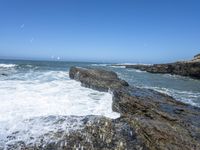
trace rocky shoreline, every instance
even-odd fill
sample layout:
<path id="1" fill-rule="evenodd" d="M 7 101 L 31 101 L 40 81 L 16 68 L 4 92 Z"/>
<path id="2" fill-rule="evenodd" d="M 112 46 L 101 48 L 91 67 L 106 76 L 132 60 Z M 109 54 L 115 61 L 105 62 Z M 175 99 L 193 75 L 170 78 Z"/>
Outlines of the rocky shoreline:
<path id="1" fill-rule="evenodd" d="M 105 83 L 103 86 L 112 91 L 113 93 L 113 111 L 120 113 L 121 116 L 118 120 L 122 119 L 127 125 L 131 127 L 132 131 L 134 134 L 135 138 L 140 139 L 139 146 L 135 147 L 131 143 L 131 147 L 125 146 L 124 145 L 123 149 L 137 149 L 137 147 L 141 147 L 138 149 L 158 149 L 162 150 L 169 149 L 191 150 L 191 149 L 195 150 L 199 149 L 200 145 L 200 109 L 196 107 L 191 106 L 178 101 L 167 95 L 151 90 L 132 87 L 125 83 L 125 81 L 121 84 L 122 80 L 117 77 L 114 72 L 108 72 L 103 70 L 91 69 L 72 67 L 70 70 L 70 76 L 71 78 L 81 82 L 83 86 L 92 88 L 96 90 L 102 90 L 102 85 L 98 83 Z M 110 83 L 108 80 L 112 80 L 113 75 L 115 77 L 114 81 Z"/>
<path id="2" fill-rule="evenodd" d="M 75 67 L 71 67 L 69 74 L 71 79 L 81 82 L 81 85 L 86 87 L 101 91 L 112 92 L 113 96 L 113 103 L 112 107 L 113 111 L 120 113 L 120 117 L 116 119 L 112 119 L 101 116 L 86 116 L 81 118 L 82 128 L 70 131 L 66 134 L 60 131 L 59 132 L 46 134 L 38 139 L 38 143 L 32 143 L 28 145 L 26 143 L 20 142 L 8 145 L 8 149 L 38 149 L 53 150 L 51 149 L 60 150 L 135 150 L 199 150 L 200 146 L 200 108 L 191 106 L 178 101 L 169 96 L 152 90 L 133 87 L 129 85 L 126 81 L 119 79 L 116 73 L 99 69 L 91 69 Z M 57 141 L 44 142 L 45 136 L 49 136 L 49 134 Z"/>
<path id="3" fill-rule="evenodd" d="M 184 76 L 188 76 L 193 78 L 200 79 L 200 55 L 196 55 L 192 60 L 188 61 L 181 61 L 173 63 L 163 64 L 144 65 L 140 64 L 134 65 L 112 65 L 115 66 L 125 66 L 125 67 L 130 69 L 132 68 L 134 69 L 138 69 L 142 71 L 146 71 L 150 73 L 163 73 L 174 74 Z"/>

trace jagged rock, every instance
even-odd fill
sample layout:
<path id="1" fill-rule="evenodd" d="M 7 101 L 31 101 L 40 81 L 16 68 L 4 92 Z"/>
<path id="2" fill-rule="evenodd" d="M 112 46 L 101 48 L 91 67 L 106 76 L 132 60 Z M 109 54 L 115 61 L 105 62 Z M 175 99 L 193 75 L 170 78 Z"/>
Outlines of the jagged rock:
<path id="1" fill-rule="evenodd" d="M 194 107 L 175 100 L 171 97 L 165 94 L 162 94 L 153 90 L 136 88 L 137 87 L 125 86 L 120 88 L 116 88 L 112 89 L 113 93 L 113 111 L 120 112 L 121 116 L 119 120 L 123 119 L 135 132 L 136 136 L 141 140 L 142 145 L 144 144 L 147 149 L 154 150 L 165 150 L 169 149 L 178 150 L 198 150 L 200 147 L 200 108 Z M 100 75 L 92 76 L 93 80 L 92 80 L 86 84 L 90 84 L 94 79 L 95 83 L 99 80 L 99 82 L 103 79 L 99 78 Z M 81 81 L 82 83 L 85 79 L 87 80 L 92 73 L 87 73 L 86 78 L 82 77 Z M 87 69 L 87 72 L 93 72 L 93 70 Z M 108 85 L 104 85 L 109 87 L 106 88 L 113 88 Z M 81 74 L 82 70 L 79 70 L 79 74 Z M 76 80 L 80 80 L 77 77 Z M 97 73 L 99 71 L 94 71 Z"/>
<path id="2" fill-rule="evenodd" d="M 175 74 L 183 76 L 188 76 L 194 78 L 200 79 L 200 61 L 192 61 L 190 62 L 179 62 L 167 64 L 163 64 L 145 65 L 126 65 L 126 68 L 131 68 L 138 69 L 144 71 L 146 71 L 152 73 L 164 73 Z"/>
<path id="3" fill-rule="evenodd" d="M 139 65 L 141 64 L 135 65 L 122 65 L 120 66 L 125 66 L 127 68 L 131 68 L 138 69 L 144 71 L 146 71 L 152 73 L 164 73 L 175 74 L 183 76 L 188 76 L 194 78 L 200 79 L 200 56 L 198 55 L 196 55 L 193 60 L 189 61 L 181 61 L 173 63 L 163 64 L 145 65 Z M 115 64 L 114 66 L 116 66 Z"/>
<path id="4" fill-rule="evenodd" d="M 111 71 L 107 71 L 100 69 L 91 69 L 76 67 L 71 67 L 70 70 L 69 75 L 71 79 L 74 79 L 81 82 L 82 86 L 90 88 L 101 91 L 106 91 L 106 93 L 109 89 L 114 90 L 112 89 L 117 89 L 121 88 L 125 86 L 128 86 L 128 83 L 125 81 L 118 78 L 117 74 Z"/>
<path id="5" fill-rule="evenodd" d="M 137 136 L 135 132 L 136 132 L 134 128 L 130 127 L 130 125 L 126 123 L 123 118 L 118 119 L 114 120 L 104 117 L 98 116 L 87 116 L 82 118 L 83 124 L 83 128 L 77 130 L 73 130 L 63 135 L 62 132 L 49 133 L 50 135 L 46 134 L 37 139 L 38 142 L 32 143 L 33 144 L 28 144 L 22 141 L 18 141 L 15 143 L 7 145 L 7 149 L 10 150 L 20 149 L 33 150 L 31 149 L 38 150 L 42 149 L 45 150 L 69 150 L 73 149 L 78 150 L 123 150 L 127 149 L 128 150 L 145 150 L 147 149 L 141 139 Z M 43 139 L 47 136 L 51 136 L 55 137 L 53 138 L 58 140 L 52 140 L 47 142 Z"/>
<path id="6" fill-rule="evenodd" d="M 129 125 L 135 128 L 137 135 L 141 137 L 145 142 L 146 146 L 150 149 L 183 149 L 187 150 L 191 149 L 195 150 L 199 148 L 200 144 L 200 108 L 194 107 L 175 100 L 171 97 L 167 95 L 159 93 L 155 91 L 147 89 L 142 89 L 131 87 L 125 90 L 114 91 L 113 102 L 113 110 L 120 113 L 122 116 L 126 116 L 127 122 L 129 122 Z"/>

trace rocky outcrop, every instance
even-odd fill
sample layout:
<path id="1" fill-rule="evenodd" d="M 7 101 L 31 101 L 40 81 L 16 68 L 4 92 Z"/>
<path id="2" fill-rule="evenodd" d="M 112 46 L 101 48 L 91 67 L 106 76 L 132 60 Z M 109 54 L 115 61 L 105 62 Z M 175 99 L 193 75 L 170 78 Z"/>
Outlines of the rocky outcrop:
<path id="1" fill-rule="evenodd" d="M 24 143 L 22 140 L 15 143 L 11 143 L 7 145 L 7 149 L 27 149 L 64 150 L 72 149 L 77 150 L 154 150 L 200 150 L 200 108 L 194 107 L 175 100 L 169 96 L 152 90 L 133 87 L 129 86 L 126 82 L 118 78 L 114 72 L 96 69 L 87 69 L 75 67 L 70 68 L 70 76 L 71 78 L 81 82 L 84 86 L 102 91 L 111 90 L 113 94 L 113 105 L 112 107 L 113 111 L 120 113 L 120 117 L 116 119 L 111 119 L 101 116 L 92 116 L 78 117 L 81 123 L 80 128 L 67 132 L 60 130 L 56 132 L 47 133 L 39 137 L 35 143 Z M 54 121 L 54 124 L 58 124 L 58 126 L 65 126 L 61 124 L 66 118 L 61 118 L 63 119 Z M 51 140 L 45 141 L 46 137 L 51 137 Z M 75 119 L 73 116 L 72 121 L 72 126 Z M 10 138 L 14 138 L 12 135 Z"/>
<path id="2" fill-rule="evenodd" d="M 189 61 L 182 61 L 173 63 L 163 64 L 145 65 L 123 65 L 127 68 L 131 68 L 138 69 L 144 71 L 146 71 L 152 73 L 164 73 L 175 74 L 183 76 L 188 76 L 194 78 L 200 79 L 200 56 L 198 55 L 196 55 L 193 60 Z"/>
<path id="3" fill-rule="evenodd" d="M 127 86 L 121 88 L 117 88 L 112 89 L 113 93 L 113 111 L 120 112 L 121 116 L 118 120 L 124 119 L 122 122 L 126 122 L 127 125 L 132 128 L 135 135 L 137 137 L 141 140 L 142 145 L 139 146 L 144 146 L 148 149 L 155 150 L 157 149 L 162 150 L 168 149 L 179 150 L 195 150 L 199 149 L 200 145 L 200 108 L 194 107 L 175 100 L 171 97 L 167 95 L 151 90 L 147 89 L 143 89 Z M 88 81 L 88 78 L 92 77 L 94 81 L 99 80 L 99 82 L 103 79 L 96 75 L 94 78 L 93 74 L 92 76 L 86 76 L 86 78 L 82 77 L 80 82 Z M 95 74 L 99 74 L 97 70 L 90 69 L 86 69 L 87 71 Z M 84 69 L 80 68 L 75 68 L 80 75 Z M 113 88 L 108 85 L 104 85 L 108 88 Z M 111 71 L 107 73 L 112 74 Z M 80 80 L 77 77 L 76 80 Z"/>
<path id="4" fill-rule="evenodd" d="M 131 68 L 138 69 L 144 71 L 146 71 L 152 73 L 164 73 L 175 74 L 183 76 L 188 76 L 194 78 L 200 79 L 200 61 L 192 61 L 190 62 L 179 62 L 167 64 L 163 64 L 145 65 L 126 65 L 126 68 Z"/>
<path id="5" fill-rule="evenodd" d="M 170 96 L 159 93 L 152 90 L 144 89 L 140 89 L 131 87 L 125 90 L 127 91 L 120 90 L 114 92 L 113 101 L 113 110 L 118 112 L 125 117 L 127 121 L 130 126 L 136 128 L 136 134 L 141 137 L 146 145 L 150 149 L 183 149 L 187 150 L 191 149 L 195 150 L 199 148 L 200 144 L 200 115 L 200 109 L 189 105 L 184 104 L 175 100 Z"/>
<path id="6" fill-rule="evenodd" d="M 126 150 L 124 149 L 131 150 L 145 150 L 147 149 L 145 145 L 141 139 L 135 134 L 135 129 L 130 126 L 123 118 L 121 118 L 114 120 L 100 116 L 87 116 L 85 117 L 71 117 L 72 120 L 76 119 L 80 120 L 82 124 L 80 129 L 70 131 L 66 133 L 63 131 L 48 133 L 37 138 L 37 140 L 33 143 L 26 143 L 22 141 L 18 141 L 11 143 L 7 145 L 6 149 L 11 150 L 21 149 L 32 150 L 41 150 L 39 149 L 46 150 L 103 150 Z M 61 121 L 55 122 L 60 126 Z M 53 137 L 48 141 L 46 141 L 45 138 L 49 139 L 49 137 Z"/>
<path id="7" fill-rule="evenodd" d="M 128 84 L 126 81 L 119 79 L 116 73 L 110 71 L 106 71 L 101 69 L 91 69 L 76 67 L 71 67 L 70 70 L 69 75 L 71 79 L 74 79 L 81 82 L 82 86 L 90 88 L 101 91 L 105 91 L 117 89 L 128 86 Z"/>

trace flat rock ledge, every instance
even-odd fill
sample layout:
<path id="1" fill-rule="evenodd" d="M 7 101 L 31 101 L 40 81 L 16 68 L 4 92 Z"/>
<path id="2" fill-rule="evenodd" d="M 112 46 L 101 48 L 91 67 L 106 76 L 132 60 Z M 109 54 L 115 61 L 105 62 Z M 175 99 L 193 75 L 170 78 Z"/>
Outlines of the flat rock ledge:
<path id="1" fill-rule="evenodd" d="M 94 89 L 95 90 L 108 92 L 106 91 L 111 90 L 121 89 L 121 88 L 129 86 L 129 84 L 125 81 L 118 78 L 117 74 L 111 71 L 108 71 L 100 69 L 89 69 L 77 67 L 71 67 L 69 73 L 70 78 L 81 82 L 82 86 Z"/>
<path id="2" fill-rule="evenodd" d="M 199 54 L 195 56 L 194 57 L 192 60 L 188 61 L 181 61 L 172 63 L 162 64 L 144 65 L 140 64 L 136 65 L 112 65 L 115 66 L 125 66 L 125 67 L 130 69 L 130 68 L 142 70 L 142 71 L 146 71 L 150 73 L 163 73 L 174 74 L 178 75 L 191 77 L 193 78 L 200 79 L 200 56 Z"/>
<path id="3" fill-rule="evenodd" d="M 116 120 L 129 126 L 130 131 L 131 135 L 135 136 L 125 143 L 127 144 L 121 149 L 139 149 L 162 150 L 200 150 L 200 108 L 196 107 L 177 101 L 171 97 L 165 94 L 160 93 L 149 89 L 143 89 L 129 86 L 126 82 L 118 78 L 116 73 L 99 69 L 88 69 L 84 68 L 72 67 L 70 70 L 70 78 L 80 81 L 83 84 L 81 85 L 101 91 L 103 86 L 103 91 L 107 90 L 111 90 L 113 94 L 113 105 L 112 107 L 113 111 L 120 113 L 121 117 Z M 124 133 L 120 131 L 120 138 L 118 138 L 119 142 L 124 138 Z M 134 144 L 135 139 L 140 142 Z"/>

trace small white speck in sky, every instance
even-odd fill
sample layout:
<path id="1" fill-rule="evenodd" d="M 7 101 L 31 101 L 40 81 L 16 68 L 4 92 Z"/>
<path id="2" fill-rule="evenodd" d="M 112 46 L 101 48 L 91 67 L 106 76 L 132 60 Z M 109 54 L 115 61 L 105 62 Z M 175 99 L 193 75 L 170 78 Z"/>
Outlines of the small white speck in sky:
<path id="1" fill-rule="evenodd" d="M 60 60 L 60 57 L 58 55 L 57 60 Z"/>

